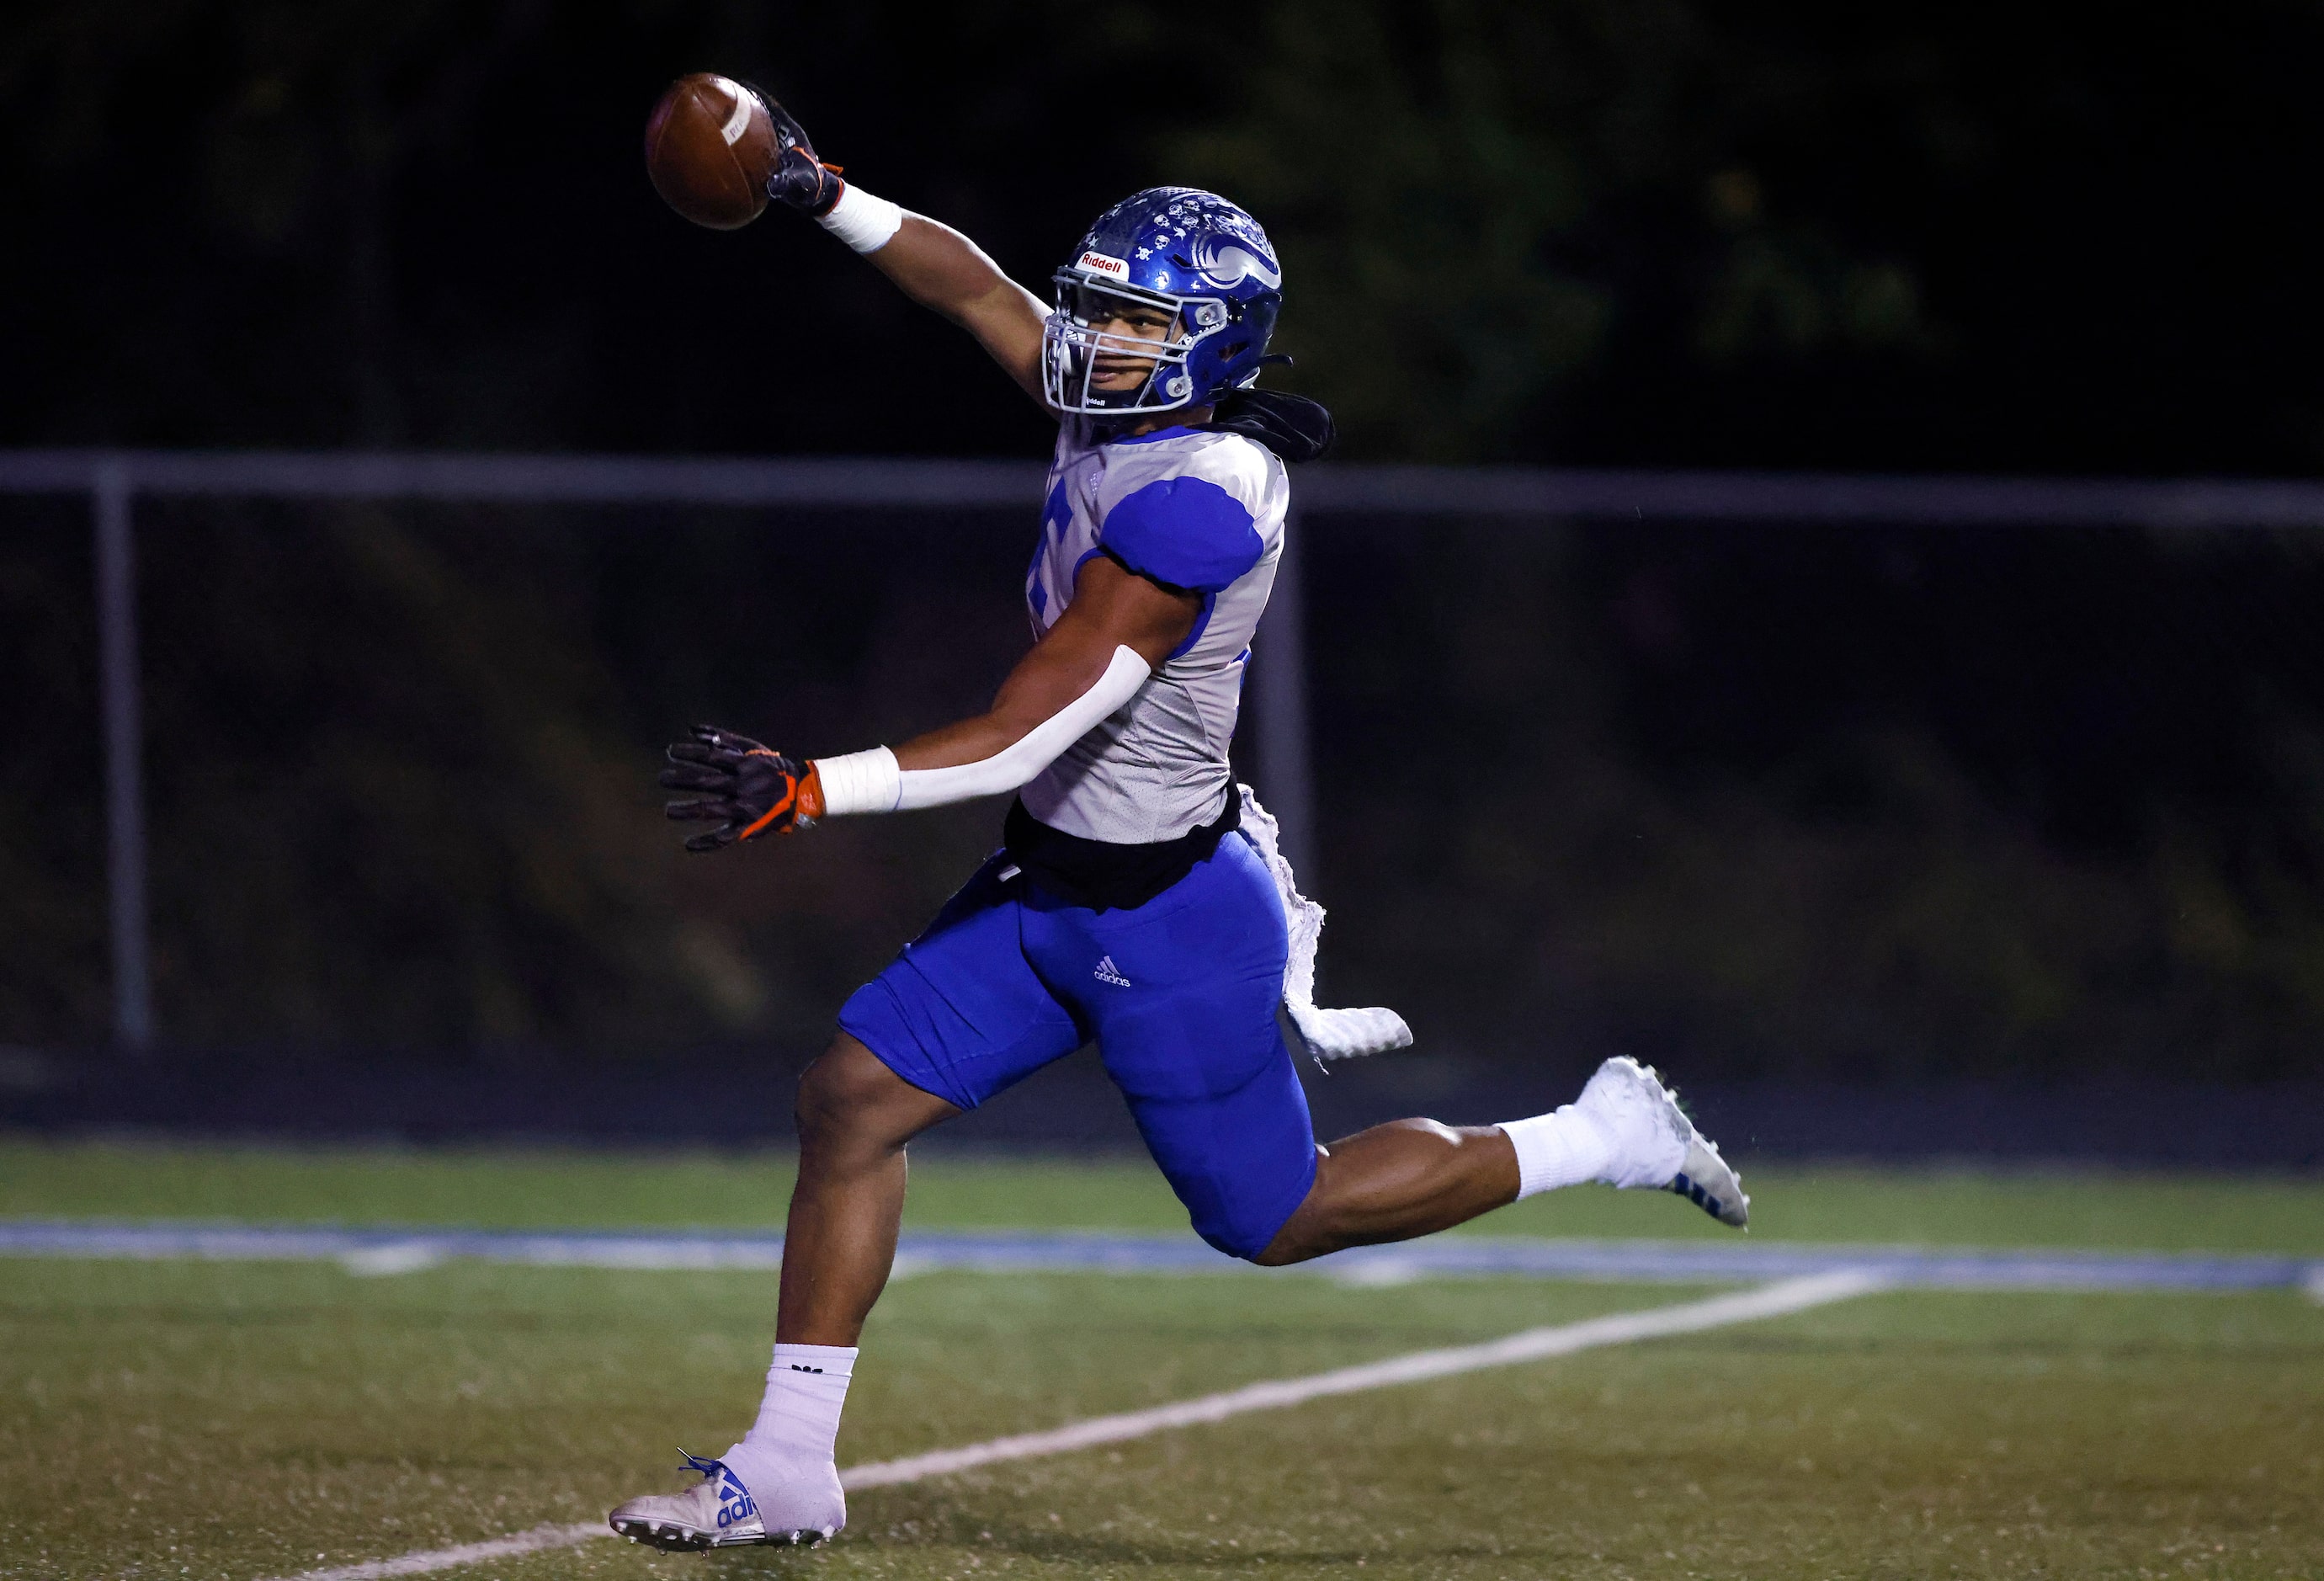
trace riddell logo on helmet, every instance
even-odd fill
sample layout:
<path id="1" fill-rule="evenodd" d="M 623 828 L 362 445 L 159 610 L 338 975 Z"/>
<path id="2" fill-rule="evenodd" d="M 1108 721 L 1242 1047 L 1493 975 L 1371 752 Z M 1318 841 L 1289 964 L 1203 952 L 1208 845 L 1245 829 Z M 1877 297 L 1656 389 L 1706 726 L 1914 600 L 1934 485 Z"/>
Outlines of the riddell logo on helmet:
<path id="1" fill-rule="evenodd" d="M 1086 272 L 1094 273 L 1119 279 L 1127 280 L 1130 271 L 1126 261 L 1093 251 L 1085 251 L 1080 257 L 1078 267 Z"/>

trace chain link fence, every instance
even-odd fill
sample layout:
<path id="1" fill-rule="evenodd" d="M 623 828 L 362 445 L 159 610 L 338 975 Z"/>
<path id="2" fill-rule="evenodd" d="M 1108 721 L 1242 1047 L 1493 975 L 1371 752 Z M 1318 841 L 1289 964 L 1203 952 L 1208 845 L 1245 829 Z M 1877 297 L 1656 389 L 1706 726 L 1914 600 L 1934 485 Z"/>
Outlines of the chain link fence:
<path id="1" fill-rule="evenodd" d="M 1421 1044 L 1360 1081 L 1410 1097 L 1517 1072 L 1553 1083 L 1618 1049 L 1714 1082 L 2307 1081 L 2324 1069 L 2324 491 L 2300 487 L 1319 468 L 1298 474 L 1297 561 L 1259 640 L 1238 763 L 1302 839 L 1301 866 L 1327 906 L 1323 998 L 1397 1005 Z M 595 458 L 16 455 L 0 458 L 0 644 L 11 679 L 0 1041 L 27 1051 L 154 1046 L 315 1069 L 448 1049 L 551 1079 L 694 1052 L 787 1066 L 820 1048 L 839 999 L 887 957 L 998 837 L 998 804 L 850 824 L 707 861 L 680 857 L 651 780 L 660 745 L 698 716 L 814 754 L 890 741 L 982 706 L 1026 640 L 1019 600 L 1040 471 L 1017 463 L 633 461 Z"/>

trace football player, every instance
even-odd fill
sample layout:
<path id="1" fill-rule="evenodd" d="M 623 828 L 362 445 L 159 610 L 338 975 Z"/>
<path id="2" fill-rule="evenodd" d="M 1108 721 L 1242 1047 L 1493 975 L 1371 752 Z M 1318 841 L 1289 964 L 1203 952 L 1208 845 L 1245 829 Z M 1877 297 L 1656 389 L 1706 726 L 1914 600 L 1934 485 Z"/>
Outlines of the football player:
<path id="1" fill-rule="evenodd" d="M 1273 1266 L 1442 1230 L 1538 1191 L 1586 1181 L 1677 1190 L 1738 1227 L 1748 1207 L 1738 1180 L 1649 1069 L 1614 1059 L 1564 1108 L 1487 1128 L 1402 1120 L 1320 1147 L 1277 1015 L 1301 902 L 1228 768 L 1244 668 L 1283 549 L 1290 462 L 1311 458 L 1329 439 L 1329 418 L 1314 403 L 1255 388 L 1283 295 L 1276 251 L 1252 216 L 1210 192 L 1169 187 L 1139 192 L 1101 215 L 1041 300 L 1008 278 L 964 236 L 852 185 L 817 160 L 798 124 L 770 100 L 783 153 L 770 195 L 816 219 L 913 299 L 964 328 L 1061 425 L 1024 596 L 1036 639 L 984 713 L 898 744 L 802 762 L 742 736 L 706 728 L 670 750 L 671 817 L 706 825 L 687 846 L 708 852 L 832 818 L 872 816 L 1013 791 L 1004 843 L 889 966 L 845 1003 L 833 1044 L 801 1077 L 798 1178 L 789 1207 L 772 1364 L 757 1422 L 685 1493 L 632 1499 L 609 1517 L 622 1535 L 669 1549 L 823 1540 L 845 1524 L 834 1446 L 861 1330 L 889 1275 L 899 1229 L 908 1141 L 1093 1040 L 1197 1233 L 1222 1253 Z"/>

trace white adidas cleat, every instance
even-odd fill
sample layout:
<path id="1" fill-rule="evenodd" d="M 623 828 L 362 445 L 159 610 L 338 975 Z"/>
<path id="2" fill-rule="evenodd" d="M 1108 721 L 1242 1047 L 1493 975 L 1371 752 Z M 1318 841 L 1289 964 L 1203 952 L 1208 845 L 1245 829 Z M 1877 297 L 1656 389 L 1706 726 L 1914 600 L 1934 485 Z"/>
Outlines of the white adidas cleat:
<path id="1" fill-rule="evenodd" d="M 732 1469 L 723 1461 L 695 1456 L 681 1450 L 688 1467 L 702 1474 L 702 1482 L 678 1494 L 641 1496 L 620 1504 L 607 1516 L 610 1528 L 629 1540 L 667 1550 L 697 1550 L 750 1545 L 816 1545 L 831 1538 L 845 1523 L 844 1497 L 839 1497 L 835 1517 L 827 1517 L 828 1524 L 803 1527 L 766 1524 L 760 1504 Z M 829 1493 L 838 1496 L 835 1472 Z"/>
<path id="2" fill-rule="evenodd" d="M 1749 1201 L 1735 1171 L 1723 1160 L 1717 1147 L 1699 1133 L 1654 1069 L 1625 1056 L 1607 1059 L 1590 1079 L 1573 1106 L 1599 1122 L 1614 1142 L 1618 1154 L 1609 1181 L 1621 1188 L 1664 1188 L 1687 1197 L 1720 1222 L 1739 1228 L 1747 1227 Z"/>

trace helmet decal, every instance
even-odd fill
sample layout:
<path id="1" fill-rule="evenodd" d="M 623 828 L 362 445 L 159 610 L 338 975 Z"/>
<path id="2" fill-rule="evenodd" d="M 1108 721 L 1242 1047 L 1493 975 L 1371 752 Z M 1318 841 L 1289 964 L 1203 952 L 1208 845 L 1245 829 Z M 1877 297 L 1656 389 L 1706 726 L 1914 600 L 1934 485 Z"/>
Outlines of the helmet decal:
<path id="1" fill-rule="evenodd" d="M 1206 282 L 1229 290 L 1248 279 L 1255 279 L 1268 290 L 1280 290 L 1281 272 L 1270 262 L 1244 245 L 1231 242 L 1222 242 L 1208 235 L 1197 238 L 1192 249 L 1193 266 Z"/>

